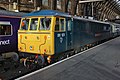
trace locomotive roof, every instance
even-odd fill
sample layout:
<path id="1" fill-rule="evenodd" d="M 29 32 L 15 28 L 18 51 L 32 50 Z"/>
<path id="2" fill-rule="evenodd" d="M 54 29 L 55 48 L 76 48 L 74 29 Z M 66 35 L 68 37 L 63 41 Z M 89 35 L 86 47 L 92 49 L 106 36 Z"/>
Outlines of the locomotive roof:
<path id="1" fill-rule="evenodd" d="M 42 10 L 40 11 L 36 11 L 29 13 L 24 16 L 25 17 L 38 16 L 59 16 L 68 17 L 72 17 L 72 18 L 86 21 L 95 22 L 100 23 L 109 24 L 109 23 L 101 21 L 96 20 L 88 19 L 83 18 L 70 15 L 66 13 L 61 12 L 54 10 Z"/>
<path id="2" fill-rule="evenodd" d="M 98 23 L 109 24 L 108 22 L 101 21 L 89 19 L 79 17 L 75 17 L 73 18 L 85 21 L 94 22 Z"/>
<path id="3" fill-rule="evenodd" d="M 66 13 L 61 12 L 54 10 L 42 10 L 40 11 L 35 11 L 27 14 L 23 17 L 37 16 L 71 16 Z"/>
<path id="4" fill-rule="evenodd" d="M 15 12 L 4 10 L 0 10 L 0 15 L 3 16 L 3 15 L 8 16 L 15 16 L 13 17 L 17 16 L 15 17 L 20 17 L 26 14 L 27 13 L 19 12 Z"/>

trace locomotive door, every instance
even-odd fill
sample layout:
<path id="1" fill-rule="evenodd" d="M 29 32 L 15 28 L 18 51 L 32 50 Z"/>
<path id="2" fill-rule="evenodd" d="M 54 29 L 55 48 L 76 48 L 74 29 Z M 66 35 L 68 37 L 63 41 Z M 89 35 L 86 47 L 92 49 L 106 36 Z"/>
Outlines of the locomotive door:
<path id="1" fill-rule="evenodd" d="M 73 19 L 70 18 L 66 19 L 66 24 L 67 28 L 66 33 L 67 35 L 66 39 L 67 37 L 67 50 L 72 49 L 72 42 L 73 44 L 72 37 L 72 29 L 73 23 L 72 25 L 72 20 Z"/>
<path id="2" fill-rule="evenodd" d="M 56 18 L 55 32 L 55 53 L 60 53 L 66 51 L 67 47 L 66 49 L 66 31 L 65 18 L 59 17 L 60 18 Z"/>

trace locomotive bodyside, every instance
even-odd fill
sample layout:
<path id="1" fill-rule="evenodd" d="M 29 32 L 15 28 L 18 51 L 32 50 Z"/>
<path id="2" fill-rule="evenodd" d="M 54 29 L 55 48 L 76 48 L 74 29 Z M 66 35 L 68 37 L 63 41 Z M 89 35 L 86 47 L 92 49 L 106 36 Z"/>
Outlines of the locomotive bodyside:
<path id="1" fill-rule="evenodd" d="M 102 40 L 107 39 L 110 37 L 110 30 L 111 32 L 110 28 L 111 26 L 110 25 L 106 23 L 102 23 L 93 21 L 85 20 L 78 19 L 74 19 L 73 22 L 74 26 L 73 24 L 73 37 L 74 35 L 73 40 L 74 48 L 77 47 L 79 47 L 91 44 Z M 78 44 L 79 43 L 81 44 Z"/>

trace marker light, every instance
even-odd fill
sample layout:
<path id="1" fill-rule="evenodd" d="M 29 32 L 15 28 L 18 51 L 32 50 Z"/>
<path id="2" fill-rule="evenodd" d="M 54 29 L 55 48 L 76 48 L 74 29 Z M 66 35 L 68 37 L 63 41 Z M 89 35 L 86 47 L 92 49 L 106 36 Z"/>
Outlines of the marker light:
<path id="1" fill-rule="evenodd" d="M 34 47 L 32 46 L 30 46 L 30 50 L 34 50 Z"/>
<path id="2" fill-rule="evenodd" d="M 47 36 L 44 36 L 45 41 L 47 38 Z"/>
<path id="3" fill-rule="evenodd" d="M 20 35 L 20 39 L 22 39 L 22 35 Z"/>
<path id="4" fill-rule="evenodd" d="M 44 49 L 44 53 L 46 53 L 46 49 Z"/>

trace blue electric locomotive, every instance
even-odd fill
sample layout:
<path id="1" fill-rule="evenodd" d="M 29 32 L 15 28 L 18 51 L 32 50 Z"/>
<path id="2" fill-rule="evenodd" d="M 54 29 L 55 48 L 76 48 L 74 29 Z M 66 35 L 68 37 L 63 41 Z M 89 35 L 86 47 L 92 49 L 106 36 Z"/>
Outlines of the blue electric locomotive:
<path id="1" fill-rule="evenodd" d="M 10 58 L 11 57 L 15 60 L 19 59 L 18 58 L 18 57 L 17 53 L 14 53 L 18 51 L 17 48 L 17 32 L 20 24 L 21 16 L 25 14 L 24 13 L 20 13 L 12 12 L 8 11 L 0 10 L 0 61 L 4 60 L 6 58 Z"/>
<path id="2" fill-rule="evenodd" d="M 30 13 L 26 15 L 22 18 L 20 28 L 18 32 L 18 49 L 20 53 L 24 58 L 21 59 L 24 61 L 25 65 L 27 65 L 27 61 L 29 61 L 37 63 L 41 65 L 43 65 L 47 60 L 49 64 L 52 60 L 55 60 L 61 58 L 62 58 L 61 55 L 64 56 L 68 55 L 71 52 L 79 52 L 81 48 L 82 47 L 86 46 L 90 46 L 99 42 L 103 40 L 108 39 L 111 37 L 112 29 L 110 24 L 106 22 L 103 22 L 95 20 L 86 19 L 78 17 L 75 17 L 61 12 L 50 10 L 44 10 L 40 11 L 37 11 Z"/>

